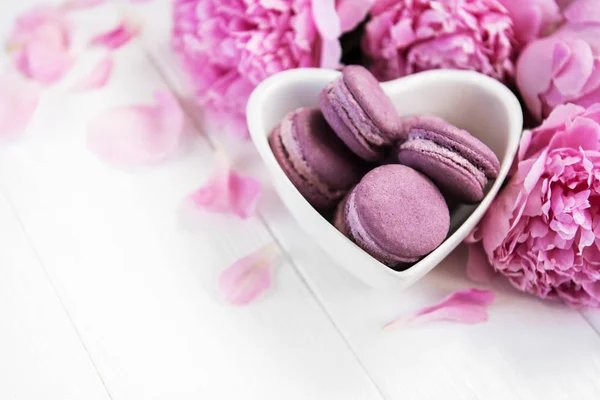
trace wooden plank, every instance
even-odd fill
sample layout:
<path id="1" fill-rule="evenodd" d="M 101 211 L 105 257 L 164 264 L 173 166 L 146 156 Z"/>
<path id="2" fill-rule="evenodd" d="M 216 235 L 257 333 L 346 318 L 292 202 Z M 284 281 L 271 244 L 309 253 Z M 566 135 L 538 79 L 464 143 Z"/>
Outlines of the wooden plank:
<path id="1" fill-rule="evenodd" d="M 108 395 L 76 332 L 37 259 L 18 221 L 2 193 L 0 192 L 0 292 L 0 320 L 2 324 L 0 331 L 0 398 L 20 400 L 38 399 L 59 400 L 109 400 Z"/>
<path id="2" fill-rule="evenodd" d="M 256 218 L 245 222 L 230 219 L 182 221 L 177 211 L 183 197 L 205 180 L 211 171 L 212 154 L 206 144 L 191 137 L 186 155 L 160 167 L 123 170 L 107 165 L 86 150 L 85 127 L 89 118 L 110 105 L 149 101 L 152 91 L 164 87 L 140 46 L 133 44 L 118 51 L 115 72 L 109 87 L 97 92 L 72 96 L 59 91 L 48 93 L 24 137 L 0 156 L 0 182 L 5 186 L 19 216 L 114 399 L 188 399 L 209 398 L 304 399 L 311 398 L 382 399 L 377 390 L 327 316 L 288 262 L 281 267 L 276 278 L 276 291 L 249 308 L 225 307 L 219 300 L 215 286 L 217 274 L 237 258 L 272 240 L 264 226 Z M 104 12 L 96 11 L 90 24 L 104 19 Z"/>
<path id="3" fill-rule="evenodd" d="M 470 326 L 438 323 L 419 327 L 382 332 L 381 326 L 396 316 L 436 302 L 451 291 L 473 286 L 464 278 L 465 253 L 459 250 L 417 285 L 403 292 L 377 292 L 363 286 L 338 267 L 328 262 L 325 255 L 299 231 L 295 223 L 280 224 L 278 219 L 270 217 L 272 230 L 292 253 L 303 255 L 294 259 L 311 287 L 320 297 L 331 315 L 386 398 L 405 398 L 487 399 L 524 398 L 568 399 L 572 396 L 582 399 L 597 399 L 600 394 L 600 364 L 599 337 L 578 312 L 557 304 L 543 302 L 515 291 L 508 284 L 500 282 L 493 288 L 497 295 L 496 303 L 490 310 L 490 321 L 484 325 Z M 273 204 L 268 209 L 275 213 L 287 213 Z"/>
<path id="4" fill-rule="evenodd" d="M 401 293 L 375 292 L 356 281 L 337 266 L 302 232 L 276 196 L 272 192 L 260 207 L 263 219 L 292 257 L 293 262 L 327 310 L 385 397 L 389 399 L 411 398 L 436 399 L 529 399 L 536 398 L 559 399 L 597 399 L 600 395 L 600 338 L 579 314 L 558 304 L 546 303 L 516 292 L 505 283 L 499 283 L 495 288 L 498 303 L 491 309 L 489 323 L 476 326 L 441 324 L 384 332 L 380 328 L 397 315 L 438 301 L 449 292 L 470 286 L 463 273 L 465 255 L 459 249 L 435 271 L 414 287 Z M 185 94 L 187 90 L 167 45 L 161 41 L 168 29 L 165 21 L 156 21 L 144 42 L 159 67 L 172 84 Z M 242 149 L 242 154 L 253 153 Z"/>
<path id="5" fill-rule="evenodd" d="M 597 333 L 600 335 L 600 310 L 583 310 L 582 314 L 590 324 L 592 326 L 593 326 Z"/>

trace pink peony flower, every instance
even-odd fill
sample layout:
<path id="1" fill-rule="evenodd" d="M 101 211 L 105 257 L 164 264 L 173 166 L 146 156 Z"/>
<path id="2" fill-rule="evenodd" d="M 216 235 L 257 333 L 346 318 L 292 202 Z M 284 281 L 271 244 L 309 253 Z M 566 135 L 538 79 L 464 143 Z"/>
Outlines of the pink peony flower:
<path id="1" fill-rule="evenodd" d="M 69 53 L 70 45 L 70 36 L 69 27 L 65 16 L 60 8 L 48 6 L 37 6 L 26 12 L 17 18 L 11 34 L 7 43 L 7 48 L 14 51 L 14 62 L 18 70 L 29 78 L 45 84 L 50 84 L 59 80 L 70 68 L 72 64 L 72 58 Z"/>
<path id="2" fill-rule="evenodd" d="M 574 307 L 600 307 L 600 103 L 587 109 L 573 104 L 557 106 L 540 127 L 524 133 L 520 146 L 517 171 L 493 203 L 474 233 L 475 241 L 481 240 L 485 254 L 495 271 L 505 276 L 517 288 L 543 298 L 560 299 Z"/>
<path id="3" fill-rule="evenodd" d="M 518 87 L 531 113 L 539 120 L 547 117 L 556 106 L 561 104 L 572 103 L 587 107 L 600 101 L 600 3 L 596 0 L 578 0 L 571 4 L 565 11 L 566 24 L 549 37 L 535 41 L 525 48 L 519 58 L 517 65 L 516 78 Z"/>
<path id="4" fill-rule="evenodd" d="M 372 60 L 372 70 L 380 80 L 389 80 L 425 70 L 443 68 L 474 70 L 506 82 L 512 78 L 514 70 L 513 60 L 515 53 L 513 47 L 514 37 L 511 20 L 507 11 L 498 0 L 377 0 L 371 10 L 371 19 L 366 26 L 366 32 L 363 42 L 363 50 Z"/>
<path id="5" fill-rule="evenodd" d="M 300 67 L 319 67 L 334 68 L 338 66 L 341 50 L 338 39 L 343 30 L 350 30 L 365 17 L 372 0 L 244 0 L 175 0 L 174 8 L 173 46 L 190 78 L 194 92 L 201 105 L 206 106 L 213 115 L 227 115 L 228 120 L 232 117 L 243 118 L 248 97 L 255 86 L 267 77 L 283 70 Z"/>
<path id="6" fill-rule="evenodd" d="M 502 4 L 506 7 L 512 20 L 516 38 L 520 45 L 524 45 L 537 38 L 545 36 L 555 29 L 562 19 L 559 7 L 556 0 L 500 0 Z"/>

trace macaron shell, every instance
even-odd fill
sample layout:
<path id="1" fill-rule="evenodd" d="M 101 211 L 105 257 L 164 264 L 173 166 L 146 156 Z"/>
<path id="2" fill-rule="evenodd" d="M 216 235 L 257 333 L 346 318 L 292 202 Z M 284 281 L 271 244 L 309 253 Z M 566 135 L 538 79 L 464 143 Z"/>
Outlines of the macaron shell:
<path id="1" fill-rule="evenodd" d="M 366 230 L 356 209 L 355 197 L 355 191 L 352 191 L 349 196 L 344 209 L 344 217 L 349 238 L 366 252 L 387 266 L 393 267 L 399 264 L 413 263 L 417 261 L 419 257 L 415 257 L 399 255 L 394 252 L 394 248 L 390 251 L 383 247 L 372 237 L 370 232 Z"/>
<path id="2" fill-rule="evenodd" d="M 398 154 L 398 161 L 421 172 L 432 180 L 438 187 L 443 194 L 447 196 L 468 204 L 476 203 L 482 200 L 484 196 L 484 188 L 481 184 L 471 173 L 452 161 L 445 157 L 429 153 L 430 154 L 409 150 L 400 150 Z"/>
<path id="3" fill-rule="evenodd" d="M 350 151 L 342 141 L 336 135 L 326 121 L 318 107 L 314 107 L 297 111 L 293 123 L 297 144 L 307 165 L 309 165 L 312 171 L 319 179 L 333 190 L 349 190 L 360 180 L 367 170 L 365 163 Z"/>
<path id="4" fill-rule="evenodd" d="M 398 114 L 390 98 L 386 95 L 377 79 L 366 68 L 356 65 L 352 65 L 342 68 L 343 78 L 345 84 L 356 100 L 373 122 L 380 130 L 382 134 L 390 139 L 394 138 L 395 134 L 401 127 Z"/>
<path id="5" fill-rule="evenodd" d="M 281 139 L 279 127 L 276 127 L 268 139 L 271 148 L 275 158 L 286 175 L 306 200 L 314 207 L 318 209 L 325 209 L 333 206 L 337 200 L 325 196 L 312 184 L 304 177 L 298 173 L 289 159 L 289 155 L 284 148 Z"/>
<path id="6" fill-rule="evenodd" d="M 336 208 L 333 219 L 333 224 L 344 236 L 349 237 L 350 233 L 348 225 L 346 224 L 345 213 L 345 209 L 348 199 L 349 195 L 346 195 L 342 201 L 338 205 Z"/>
<path id="7" fill-rule="evenodd" d="M 421 117 L 413 124 L 408 136 L 416 135 L 431 140 L 440 145 L 454 150 L 476 166 L 484 171 L 486 175 L 489 179 L 495 179 L 498 175 L 500 164 L 498 157 L 491 149 L 478 139 L 465 130 L 459 128 L 452 125 L 440 118 L 428 116 L 426 117 Z"/>
<path id="8" fill-rule="evenodd" d="M 348 226 L 354 231 L 353 223 L 360 223 L 362 228 L 379 247 L 403 259 L 412 259 L 421 257 L 432 251 L 443 242 L 449 230 L 450 218 L 448 208 L 440 191 L 427 177 L 411 168 L 401 165 L 386 165 L 374 169 L 365 176 L 353 191 L 355 209 L 358 221 L 347 220 Z"/>
<path id="9" fill-rule="evenodd" d="M 351 130 L 348 125 L 340 116 L 344 112 L 340 107 L 333 104 L 327 93 L 327 88 L 321 92 L 319 99 L 321 110 L 326 120 L 337 135 L 346 145 L 350 149 L 358 156 L 364 160 L 369 161 L 377 161 L 383 157 L 383 151 L 372 146 L 362 137 Z"/>

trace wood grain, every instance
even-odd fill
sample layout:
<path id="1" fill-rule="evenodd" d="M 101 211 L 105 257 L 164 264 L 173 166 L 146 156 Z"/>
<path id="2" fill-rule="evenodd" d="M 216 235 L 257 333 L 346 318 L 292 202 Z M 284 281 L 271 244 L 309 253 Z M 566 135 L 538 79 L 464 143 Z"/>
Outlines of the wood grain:
<path id="1" fill-rule="evenodd" d="M 46 94 L 36 116 L 21 139 L 0 155 L 0 180 L 40 257 L 113 399 L 280 399 L 335 398 L 381 400 L 381 396 L 324 311 L 288 262 L 283 263 L 276 276 L 277 290 L 248 308 L 229 307 L 221 303 L 215 285 L 219 272 L 240 257 L 273 240 L 260 220 L 241 221 L 225 218 L 192 218 L 179 209 L 183 198 L 210 176 L 214 164 L 212 151 L 191 129 L 188 133 L 186 151 L 175 160 L 156 167 L 119 169 L 103 162 L 86 148 L 86 124 L 93 115 L 110 106 L 152 101 L 153 91 L 166 88 L 139 44 L 132 43 L 116 53 L 116 67 L 109 86 L 97 92 L 75 95 L 56 89 Z M 82 29 L 96 30 L 118 19 L 118 12 L 102 7 Z M 94 53 L 79 60 L 93 65 Z"/>
<path id="2" fill-rule="evenodd" d="M 4 195 L 0 192 L 0 298 L 0 320 L 2 324 L 0 331 L 0 398 L 20 400 L 40 399 L 57 400 L 108 400 L 109 396 L 70 320 L 46 276 Z"/>

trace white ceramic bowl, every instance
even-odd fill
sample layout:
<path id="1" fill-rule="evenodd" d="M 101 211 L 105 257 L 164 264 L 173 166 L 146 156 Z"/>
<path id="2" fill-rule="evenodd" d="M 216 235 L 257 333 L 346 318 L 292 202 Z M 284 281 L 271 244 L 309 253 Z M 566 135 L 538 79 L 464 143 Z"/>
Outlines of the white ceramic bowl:
<path id="1" fill-rule="evenodd" d="M 522 128 L 522 109 L 514 94 L 502 84 L 484 75 L 467 71 L 438 70 L 425 72 L 382 84 L 383 89 L 390 97 L 400 115 L 423 114 L 436 115 L 468 131 L 485 143 L 494 151 L 501 161 L 501 167 L 498 179 L 488 186 L 485 198 L 476 206 L 463 206 L 452 213 L 451 234 L 439 247 L 412 267 L 404 271 L 395 271 L 377 261 L 341 234 L 305 200 L 280 168 L 268 144 L 267 136 L 288 112 L 300 107 L 318 105 L 318 96 L 323 87 L 341 74 L 337 71 L 318 69 L 296 69 L 279 73 L 267 79 L 256 88 L 250 97 L 247 109 L 247 122 L 253 141 L 271 174 L 277 192 L 291 213 L 307 233 L 339 264 L 370 286 L 381 288 L 388 287 L 406 287 L 417 281 L 444 259 L 468 234 L 476 225 L 492 202 L 508 172 L 517 150 Z"/>

